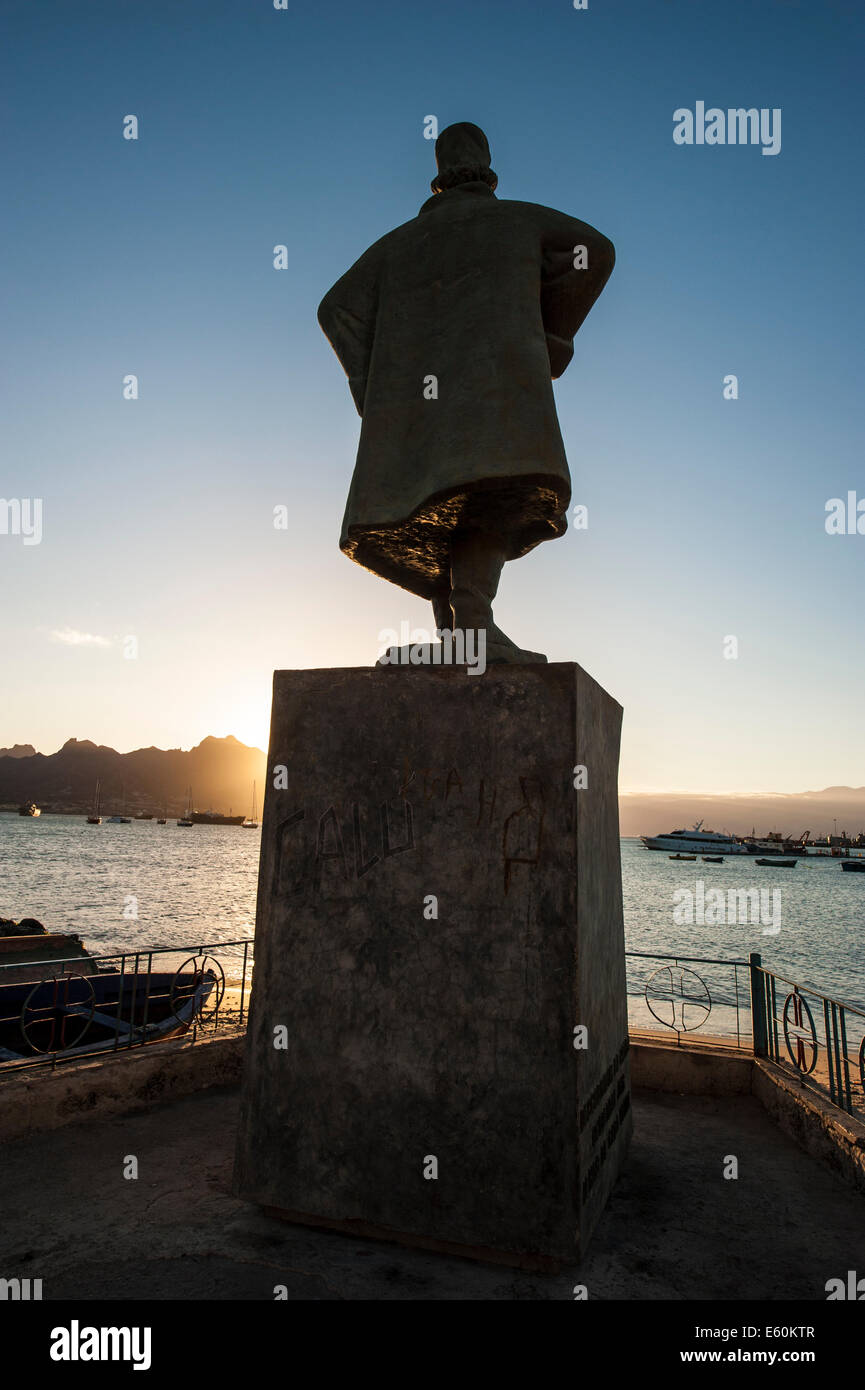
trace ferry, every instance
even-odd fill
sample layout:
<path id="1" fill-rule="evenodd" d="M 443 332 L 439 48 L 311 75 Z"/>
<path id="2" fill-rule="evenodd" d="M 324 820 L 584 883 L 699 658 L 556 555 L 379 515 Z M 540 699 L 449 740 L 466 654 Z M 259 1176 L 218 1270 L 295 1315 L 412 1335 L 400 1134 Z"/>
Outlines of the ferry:
<path id="1" fill-rule="evenodd" d="M 743 854 L 747 853 L 743 845 L 732 836 L 702 829 L 703 821 L 699 820 L 692 830 L 679 829 L 655 837 L 641 836 L 641 840 L 647 849 L 688 854 L 711 852 L 724 855 L 729 854 Z"/>

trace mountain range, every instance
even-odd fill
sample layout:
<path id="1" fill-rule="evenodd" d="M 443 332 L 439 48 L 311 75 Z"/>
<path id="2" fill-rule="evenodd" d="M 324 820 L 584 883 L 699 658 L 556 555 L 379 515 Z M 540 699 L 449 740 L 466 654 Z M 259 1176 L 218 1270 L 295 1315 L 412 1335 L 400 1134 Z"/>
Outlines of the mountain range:
<path id="1" fill-rule="evenodd" d="M 745 836 L 754 828 L 759 836 L 773 829 L 798 839 L 808 829 L 811 839 L 833 834 L 845 832 L 854 838 L 865 826 L 865 787 L 833 786 L 822 790 L 790 793 L 706 795 L 682 793 L 625 794 L 620 796 L 620 833 L 625 836 L 645 834 L 656 835 L 678 828 L 691 828 L 699 819 L 705 823 L 703 827 Z"/>
<path id="2" fill-rule="evenodd" d="M 88 740 L 69 739 L 57 753 L 19 752 L 29 744 L 0 750 L 0 809 L 15 809 L 24 802 L 33 801 L 45 811 L 88 812 L 93 806 L 97 778 L 100 785 L 103 814 L 119 812 L 179 815 L 184 810 L 190 785 L 195 809 L 249 814 L 252 807 L 253 782 L 258 782 L 258 811 L 263 800 L 266 754 L 257 748 L 248 747 L 230 735 L 224 738 L 208 737 L 190 750 L 145 748 L 123 754 Z"/>
<path id="3" fill-rule="evenodd" d="M 0 749 L 0 809 L 12 810 L 31 799 L 45 811 L 88 812 L 92 807 L 97 779 L 101 785 L 102 808 L 105 814 L 121 811 L 179 815 L 186 806 L 187 790 L 191 786 L 195 810 L 250 812 L 253 782 L 258 784 L 258 809 L 262 806 L 266 765 L 266 753 L 230 737 L 207 737 L 191 750 L 146 748 L 123 754 L 88 740 L 69 739 L 58 752 L 44 756 L 27 743 Z M 774 829 L 797 837 L 809 830 L 813 838 L 844 831 L 854 836 L 865 827 L 865 787 L 833 786 L 822 790 L 788 794 L 703 795 L 696 793 L 636 793 L 619 795 L 621 833 L 626 836 L 657 834 L 703 821 L 706 827 L 742 835 L 755 828 L 759 835 Z"/>

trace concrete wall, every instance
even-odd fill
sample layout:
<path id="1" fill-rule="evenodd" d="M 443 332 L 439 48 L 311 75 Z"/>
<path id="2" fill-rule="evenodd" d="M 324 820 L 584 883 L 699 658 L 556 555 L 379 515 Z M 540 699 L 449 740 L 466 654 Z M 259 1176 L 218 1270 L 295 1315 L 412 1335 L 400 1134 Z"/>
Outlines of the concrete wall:
<path id="1" fill-rule="evenodd" d="M 770 1061 L 728 1048 L 677 1047 L 663 1042 L 647 1042 L 644 1035 L 631 1043 L 631 1074 L 633 1087 L 672 1093 L 716 1096 L 747 1094 L 757 1097 L 777 1125 L 803 1148 L 865 1194 L 865 1124 L 824 1100 L 815 1090 Z"/>
<path id="2" fill-rule="evenodd" d="M 828 1165 L 865 1194 L 865 1124 L 841 1111 L 771 1063 L 762 1059 L 754 1059 L 752 1067 L 752 1093 L 757 1096 L 778 1126 L 810 1154 Z"/>
<path id="3" fill-rule="evenodd" d="M 631 1037 L 631 1078 L 633 1087 L 684 1094 L 723 1096 L 751 1093 L 752 1055 L 728 1048 L 712 1049 L 688 1045 L 679 1047 L 661 1043 L 650 1043 Z"/>
<path id="4" fill-rule="evenodd" d="M 155 1044 L 105 1058 L 61 1064 L 55 1069 L 41 1066 L 0 1076 L 0 1143 L 37 1131 L 52 1130 L 91 1116 L 102 1118 L 148 1108 L 153 1104 L 210 1087 L 238 1083 L 241 1075 L 243 1035 L 239 1035 L 194 1043 L 176 1042 Z"/>

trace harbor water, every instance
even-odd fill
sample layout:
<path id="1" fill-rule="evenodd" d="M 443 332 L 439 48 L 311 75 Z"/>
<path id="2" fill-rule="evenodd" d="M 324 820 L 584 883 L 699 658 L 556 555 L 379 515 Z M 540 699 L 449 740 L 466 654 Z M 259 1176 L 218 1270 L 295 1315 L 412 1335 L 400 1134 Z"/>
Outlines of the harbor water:
<path id="1" fill-rule="evenodd" d="M 208 826 L 180 827 L 139 820 L 127 825 L 88 826 L 82 817 L 44 815 L 32 820 L 5 813 L 0 814 L 0 917 L 35 917 L 53 932 L 77 932 L 93 954 L 252 939 L 261 830 Z M 722 864 L 671 860 L 666 853 L 646 850 L 638 839 L 621 840 L 626 947 L 628 951 L 726 960 L 747 959 L 749 952 L 759 951 L 767 969 L 862 1008 L 865 1003 L 865 874 L 842 872 L 840 860 L 810 855 L 791 869 L 760 868 L 751 856 L 728 856 Z M 736 1001 L 747 1006 L 748 972 L 694 964 L 691 968 L 708 989 L 711 1013 L 703 1025 L 707 1031 L 730 1033 Z M 648 1007 L 646 985 L 662 1017 L 671 980 L 668 961 L 630 958 L 631 1023 L 662 1027 Z M 762 890 L 761 912 L 754 896 L 745 915 L 729 890 Z M 696 1001 L 689 1026 L 701 1018 L 702 985 L 688 975 L 685 982 Z"/>

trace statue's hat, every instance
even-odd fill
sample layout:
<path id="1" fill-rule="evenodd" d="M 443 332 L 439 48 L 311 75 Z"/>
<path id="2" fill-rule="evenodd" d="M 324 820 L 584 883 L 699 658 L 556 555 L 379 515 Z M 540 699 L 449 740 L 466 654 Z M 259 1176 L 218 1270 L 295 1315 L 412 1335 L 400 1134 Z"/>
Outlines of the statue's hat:
<path id="1" fill-rule="evenodd" d="M 494 189 L 497 185 L 497 177 L 490 167 L 491 154 L 486 136 L 478 126 L 468 122 L 461 122 L 450 125 L 439 134 L 435 146 L 435 153 L 438 173 L 431 183 L 432 192 L 440 192 L 473 176 L 475 181 L 483 181 Z"/>

